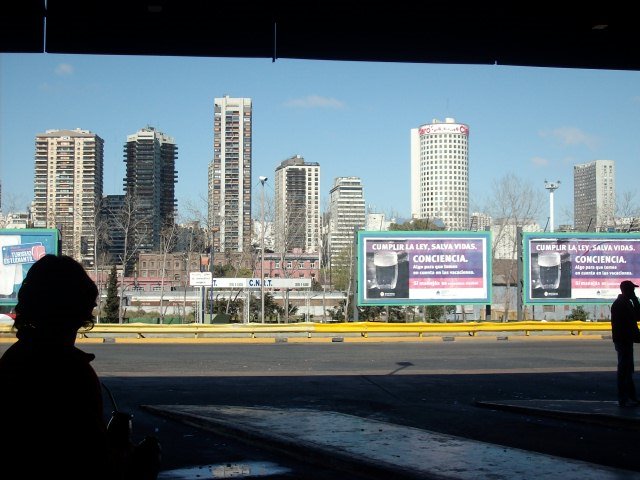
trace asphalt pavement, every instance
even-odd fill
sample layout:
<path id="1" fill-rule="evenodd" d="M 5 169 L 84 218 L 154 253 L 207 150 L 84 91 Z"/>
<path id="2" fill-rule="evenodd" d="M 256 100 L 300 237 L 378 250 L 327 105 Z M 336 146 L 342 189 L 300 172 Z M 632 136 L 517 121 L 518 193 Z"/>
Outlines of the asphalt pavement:
<path id="1" fill-rule="evenodd" d="M 97 354 L 94 366 L 123 409 L 134 413 L 134 431 L 137 437 L 155 433 L 163 444 L 163 480 L 196 478 L 339 479 L 393 478 L 502 479 L 640 478 L 640 458 L 637 447 L 640 409 L 620 409 L 615 401 L 615 354 L 610 339 L 594 338 L 532 339 L 508 337 L 420 343 L 320 344 L 275 343 L 268 345 L 162 345 L 78 344 L 81 349 Z"/>

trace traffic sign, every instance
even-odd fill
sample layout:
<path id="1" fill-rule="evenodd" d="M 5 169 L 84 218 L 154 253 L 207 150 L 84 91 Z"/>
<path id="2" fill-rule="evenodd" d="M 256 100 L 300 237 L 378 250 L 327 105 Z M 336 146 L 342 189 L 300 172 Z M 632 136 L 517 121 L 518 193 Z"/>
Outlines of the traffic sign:
<path id="1" fill-rule="evenodd" d="M 212 280 L 212 272 L 189 272 L 189 282 L 190 286 L 211 286 Z"/>

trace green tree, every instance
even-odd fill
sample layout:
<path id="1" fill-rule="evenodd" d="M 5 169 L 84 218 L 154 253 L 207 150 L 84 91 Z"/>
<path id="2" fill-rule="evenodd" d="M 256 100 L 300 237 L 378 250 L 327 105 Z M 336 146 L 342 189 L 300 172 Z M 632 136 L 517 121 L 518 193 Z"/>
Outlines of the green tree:
<path id="1" fill-rule="evenodd" d="M 239 321 L 241 313 L 243 310 L 243 302 L 237 296 L 233 299 L 223 298 L 225 297 L 216 298 L 213 302 L 213 314 L 214 318 L 218 314 L 225 314 L 229 315 L 230 321 L 235 322 Z M 211 312 L 211 302 L 207 299 L 207 312 Z"/>
<path id="2" fill-rule="evenodd" d="M 428 219 L 412 219 L 401 224 L 395 223 L 391 223 L 388 230 L 395 231 L 439 231 L 444 230 L 444 226 L 438 226 L 433 222 Z"/>
<path id="3" fill-rule="evenodd" d="M 379 320 L 382 313 L 385 307 L 379 306 L 364 306 L 359 308 L 359 319 L 362 321 L 374 321 Z"/>
<path id="4" fill-rule="evenodd" d="M 279 315 L 282 316 L 284 313 L 284 309 L 275 302 L 273 294 L 265 292 L 264 308 L 265 314 L 265 323 L 268 319 L 271 321 Z M 260 321 L 262 304 L 259 297 L 252 295 L 250 299 L 250 317 L 256 322 Z"/>
<path id="5" fill-rule="evenodd" d="M 332 259 L 332 266 L 330 272 L 330 277 L 333 289 L 340 291 L 347 291 L 350 285 L 352 279 L 353 269 L 353 253 L 351 247 L 348 247 L 336 254 Z"/>
<path id="6" fill-rule="evenodd" d="M 406 310 L 401 306 L 388 306 L 388 316 L 387 321 L 391 323 L 406 323 Z"/>
<path id="7" fill-rule="evenodd" d="M 104 313 L 103 318 L 106 323 L 119 323 L 119 305 L 118 286 L 116 265 L 114 264 L 109 275 L 107 285 L 107 294 L 104 309 Z"/>
<path id="8" fill-rule="evenodd" d="M 576 306 L 567 317 L 568 320 L 577 320 L 584 321 L 588 320 L 589 317 L 589 313 L 581 306 Z"/>
<path id="9" fill-rule="evenodd" d="M 323 286 L 321 285 L 319 281 L 316 280 L 316 278 L 312 278 L 311 287 L 311 291 L 321 291 L 323 290 Z"/>
<path id="10" fill-rule="evenodd" d="M 327 309 L 327 313 L 328 313 L 331 320 L 338 322 L 345 322 L 345 312 L 346 300 L 340 300 L 335 308 L 331 308 Z"/>

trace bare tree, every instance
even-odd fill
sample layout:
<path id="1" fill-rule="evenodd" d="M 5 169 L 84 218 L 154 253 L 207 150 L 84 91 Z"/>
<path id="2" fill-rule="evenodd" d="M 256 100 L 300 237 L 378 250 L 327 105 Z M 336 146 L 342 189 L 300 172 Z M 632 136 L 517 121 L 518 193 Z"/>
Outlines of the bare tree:
<path id="1" fill-rule="evenodd" d="M 328 246 L 328 230 L 323 223 L 328 221 L 329 213 L 321 215 L 320 228 L 320 234 L 318 237 L 318 248 L 320 253 L 319 258 L 319 266 L 318 271 L 319 275 L 322 275 L 322 322 L 326 321 L 327 310 L 326 301 L 326 293 L 328 261 L 330 257 L 330 252 Z M 325 212 L 329 212 L 328 211 L 325 203 Z"/>
<path id="2" fill-rule="evenodd" d="M 96 319 L 98 323 L 100 320 L 102 289 L 102 283 L 99 266 L 104 264 L 98 260 L 101 255 L 104 262 L 104 248 L 109 242 L 109 224 L 108 219 L 103 214 L 103 198 L 96 198 L 95 203 L 93 221 L 93 251 L 94 257 L 93 259 L 95 280 L 98 288 L 97 309 L 97 314 Z"/>
<path id="3" fill-rule="evenodd" d="M 304 251 L 304 247 L 306 236 L 306 208 L 295 208 L 289 210 L 287 219 L 283 218 L 275 219 L 273 223 L 274 227 L 274 234 L 278 240 L 276 247 L 278 251 L 280 266 L 284 278 L 293 278 L 296 273 L 301 269 L 303 256 L 304 257 L 309 255 Z M 290 289 L 286 288 L 284 291 L 284 322 L 288 323 L 289 319 L 289 315 L 293 308 L 290 305 Z M 319 252 L 318 258 L 322 257 Z"/>
<path id="4" fill-rule="evenodd" d="M 162 228 L 160 238 L 160 252 L 162 257 L 160 295 L 160 304 L 159 308 L 160 312 L 160 324 L 164 323 L 164 319 L 166 311 L 163 304 L 164 302 L 164 284 L 166 276 L 167 268 L 166 269 L 168 255 L 174 250 L 177 241 L 178 225 L 174 222 L 167 224 Z"/>
<path id="5" fill-rule="evenodd" d="M 206 244 L 213 261 L 214 256 L 222 261 L 218 260 L 217 263 L 228 267 L 221 269 L 233 277 L 246 276 L 250 274 L 251 265 L 255 265 L 255 252 L 251 247 L 251 242 L 241 242 L 242 251 L 232 250 L 228 249 L 224 242 L 220 237 L 219 224 L 218 220 L 219 216 L 211 216 L 200 207 L 204 205 L 206 209 L 207 199 L 202 195 L 198 204 L 191 202 L 187 202 L 185 209 L 188 213 L 189 217 L 203 225 L 206 233 Z M 227 298 L 225 312 L 228 314 L 232 306 L 233 299 L 230 294 Z M 212 273 L 216 272 L 213 263 L 210 266 Z M 213 299 L 211 299 L 211 304 L 213 309 Z"/>
<path id="6" fill-rule="evenodd" d="M 630 231 L 638 227 L 638 217 L 640 217 L 640 209 L 637 198 L 637 191 L 625 191 L 616 199 L 616 214 L 614 217 L 614 223 L 616 230 Z"/>
<path id="7" fill-rule="evenodd" d="M 562 219 L 563 219 L 562 223 L 569 225 L 573 225 L 574 219 L 574 213 L 571 206 L 563 205 L 560 209 L 560 214 Z"/>
<path id="8" fill-rule="evenodd" d="M 187 220 L 188 237 L 183 239 L 183 243 L 178 247 L 182 253 L 184 264 L 184 272 L 182 285 L 183 289 L 182 323 L 186 322 L 187 289 L 189 286 L 189 272 L 195 256 L 199 267 L 200 261 L 200 256 L 204 251 L 206 242 L 204 233 L 201 228 L 198 220 Z"/>
<path id="9" fill-rule="evenodd" d="M 24 194 L 10 193 L 6 192 L 2 194 L 2 200 L 1 204 L 2 208 L 0 211 L 8 213 L 16 213 L 22 211 L 28 211 L 30 207 L 29 202 Z"/>
<path id="10" fill-rule="evenodd" d="M 515 272 L 517 268 L 517 228 L 529 225 L 537 218 L 544 203 L 544 193 L 539 189 L 535 188 L 530 181 L 523 179 L 512 173 L 508 173 L 493 182 L 493 196 L 490 201 L 490 212 L 494 219 L 493 232 L 493 243 L 491 253 L 492 262 L 496 257 L 496 250 L 499 246 L 506 245 L 510 253 L 509 257 L 511 261 L 509 270 L 506 275 L 506 289 L 507 293 L 504 299 L 504 315 L 503 320 L 507 321 L 510 305 L 510 297 L 508 293 L 511 286 L 511 279 L 516 277 Z"/>
<path id="11" fill-rule="evenodd" d="M 123 323 L 123 304 L 125 287 L 124 280 L 132 262 L 135 258 L 141 247 L 146 241 L 146 238 L 149 233 L 148 228 L 148 217 L 140 214 L 139 202 L 134 195 L 126 194 L 121 208 L 111 214 L 110 217 L 111 225 L 121 231 L 124 237 L 124 246 L 122 255 L 120 261 L 122 272 L 122 281 L 120 282 L 119 299 L 119 323 Z"/>

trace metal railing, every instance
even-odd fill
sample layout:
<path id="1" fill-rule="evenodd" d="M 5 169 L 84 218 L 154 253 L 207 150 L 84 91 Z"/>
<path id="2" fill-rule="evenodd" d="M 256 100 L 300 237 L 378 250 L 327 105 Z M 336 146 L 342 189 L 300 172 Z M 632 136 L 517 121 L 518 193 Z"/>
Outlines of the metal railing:
<path id="1" fill-rule="evenodd" d="M 169 338 L 175 337 L 190 338 L 222 337 L 255 338 L 259 336 L 274 337 L 292 334 L 309 338 L 342 335 L 353 335 L 367 338 L 371 333 L 390 337 L 399 336 L 411 336 L 422 337 L 426 335 L 453 334 L 475 336 L 479 333 L 486 332 L 502 333 L 513 332 L 526 336 L 532 333 L 550 332 L 580 335 L 585 332 L 594 332 L 611 333 L 611 322 L 566 321 L 562 322 L 529 321 L 515 322 L 473 322 L 456 323 L 428 323 L 424 322 L 408 323 L 359 322 L 339 323 L 303 323 L 281 324 L 194 324 L 164 325 L 140 323 L 126 324 L 96 324 L 92 329 L 80 331 L 78 335 L 82 338 L 101 338 L 124 336 L 140 338 L 160 337 Z M 10 325 L 0 325 L 0 334 L 9 334 L 14 333 Z"/>

